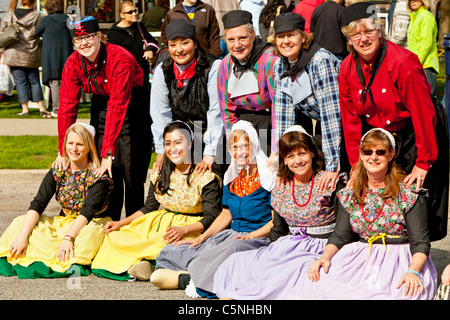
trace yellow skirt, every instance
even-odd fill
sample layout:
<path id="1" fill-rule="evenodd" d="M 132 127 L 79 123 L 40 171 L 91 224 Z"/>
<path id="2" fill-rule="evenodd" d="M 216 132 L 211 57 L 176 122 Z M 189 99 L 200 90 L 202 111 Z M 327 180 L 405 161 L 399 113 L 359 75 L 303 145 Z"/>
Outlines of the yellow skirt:
<path id="1" fill-rule="evenodd" d="M 81 229 L 74 242 L 74 250 L 75 256 L 68 261 L 61 263 L 57 256 L 57 252 L 64 237 L 67 233 L 75 217 L 51 216 L 41 215 L 29 237 L 25 256 L 22 255 L 17 258 L 12 258 L 10 254 L 10 246 L 19 233 L 25 218 L 25 214 L 14 219 L 0 238 L 0 257 L 6 257 L 7 261 L 12 265 L 20 265 L 26 267 L 35 262 L 41 262 L 54 271 L 64 273 L 70 268 L 72 264 L 86 265 L 90 265 L 101 245 L 103 241 L 104 235 L 103 227 L 108 220 L 112 220 L 108 217 L 92 219 L 86 226 Z"/>
<path id="2" fill-rule="evenodd" d="M 125 272 L 132 266 L 143 259 L 154 260 L 166 243 L 163 238 L 167 228 L 171 226 L 186 226 L 197 222 L 203 217 L 178 214 L 164 210 L 160 210 L 145 214 L 119 230 L 111 232 L 104 240 L 102 245 L 92 263 L 91 268 L 106 270 L 114 274 L 120 274 Z M 200 234 L 190 234 L 183 239 L 196 238 Z"/>

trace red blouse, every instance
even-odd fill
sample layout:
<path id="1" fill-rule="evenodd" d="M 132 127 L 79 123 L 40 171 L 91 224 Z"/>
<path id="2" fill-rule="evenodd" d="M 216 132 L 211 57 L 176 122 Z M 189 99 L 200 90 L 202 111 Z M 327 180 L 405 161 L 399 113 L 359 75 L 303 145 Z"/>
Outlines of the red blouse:
<path id="1" fill-rule="evenodd" d="M 76 120 L 82 88 L 85 93 L 92 93 L 104 96 L 109 96 L 102 149 L 98 151 L 102 158 L 106 158 L 109 151 L 114 154 L 116 142 L 122 127 L 131 95 L 131 92 L 134 87 L 142 86 L 144 77 L 142 70 L 132 55 L 125 49 L 117 45 L 111 44 L 106 44 L 106 62 L 96 77 L 100 91 L 98 91 L 92 80 L 90 86 L 86 76 L 83 71 L 81 59 L 85 59 L 86 67 L 89 76 L 94 75 L 97 62 L 92 63 L 83 57 L 76 51 L 68 58 L 63 71 L 60 95 L 60 104 L 58 113 L 59 150 L 62 155 L 64 137 L 67 130 Z"/>
<path id="2" fill-rule="evenodd" d="M 359 147 L 362 136 L 362 128 L 360 116 L 364 116 L 368 124 L 374 127 L 380 127 L 392 132 L 400 130 L 411 120 L 416 134 L 417 157 L 416 164 L 421 169 L 428 170 L 435 161 L 438 155 L 438 151 L 435 132 L 436 116 L 434 107 L 430 96 L 431 88 L 428 83 L 422 67 L 416 55 L 405 49 L 388 41 L 386 55 L 375 78 L 371 87 L 374 103 L 372 107 L 368 94 L 361 103 L 360 96 L 363 88 L 358 78 L 355 63 L 355 58 L 351 54 L 342 62 L 339 75 L 340 104 L 345 144 L 350 163 L 352 167 L 359 159 Z M 362 68 L 367 84 L 370 77 L 370 68 Z"/>

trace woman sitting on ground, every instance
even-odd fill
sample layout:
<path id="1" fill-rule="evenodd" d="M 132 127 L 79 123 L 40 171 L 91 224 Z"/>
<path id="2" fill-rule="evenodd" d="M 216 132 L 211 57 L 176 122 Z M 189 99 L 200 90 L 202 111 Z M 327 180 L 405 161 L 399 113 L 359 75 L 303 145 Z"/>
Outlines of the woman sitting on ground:
<path id="1" fill-rule="evenodd" d="M 67 129 L 63 146 L 64 166 L 62 170 L 54 168 L 49 171 L 43 180 L 37 194 L 31 203 L 27 214 L 15 218 L 0 239 L 0 274 L 6 276 L 18 275 L 19 278 L 68 277 L 76 272 L 82 275 L 90 274 L 89 267 L 104 238 L 103 227 L 110 218 L 103 215 L 108 203 L 108 196 L 112 188 L 112 182 L 106 175 L 98 176 L 99 161 L 94 142 L 95 129 L 91 126 L 83 123 L 76 123 Z M 56 200 L 62 208 L 59 216 L 48 216 L 43 213 L 54 194 Z"/>
<path id="2" fill-rule="evenodd" d="M 93 273 L 98 276 L 118 280 L 126 280 L 132 278 L 145 281 L 150 279 L 152 266 L 149 260 L 154 260 L 162 248 L 167 244 L 184 239 L 196 237 L 208 228 L 221 211 L 220 201 L 221 183 L 220 178 L 208 170 L 203 174 L 195 170 L 192 148 L 193 134 L 190 128 L 185 122 L 175 121 L 168 124 L 163 133 L 165 156 L 160 171 L 153 171 L 150 178 L 150 184 L 145 206 L 130 216 L 118 221 L 112 221 L 106 224 L 104 229 L 107 236 L 92 264 Z M 159 210 L 160 206 L 164 208 Z"/>
<path id="3" fill-rule="evenodd" d="M 278 176 L 282 179 L 287 181 L 282 188 L 272 190 L 271 204 L 274 211 L 274 226 L 271 231 L 271 245 L 255 250 L 235 253 L 228 258 L 218 269 L 214 277 L 214 291 L 218 297 L 226 297 L 234 299 L 250 299 L 254 300 L 267 299 L 284 299 L 297 282 L 306 261 L 313 261 L 320 256 L 334 227 L 336 219 L 334 207 L 336 196 L 336 189 L 330 187 L 321 192 L 319 181 L 323 173 L 324 159 L 322 154 L 309 134 L 299 124 L 289 128 L 281 137 L 279 141 L 279 153 L 280 159 Z M 339 180 L 339 188 L 343 187 L 344 173 Z M 277 239 L 276 235 L 286 235 Z"/>
<path id="4" fill-rule="evenodd" d="M 304 272 L 287 299 L 382 299 L 391 300 L 414 299 L 432 299 L 436 293 L 437 281 L 437 272 L 429 255 L 430 249 L 428 222 L 428 210 L 422 191 L 417 192 L 415 184 L 408 188 L 403 181 L 405 174 L 394 161 L 395 153 L 395 141 L 393 135 L 384 129 L 376 128 L 369 131 L 363 136 L 360 148 L 360 159 L 355 169 L 355 180 L 352 188 L 343 189 L 338 192 L 339 204 L 336 226 L 321 257 L 311 264 L 309 272 Z"/>

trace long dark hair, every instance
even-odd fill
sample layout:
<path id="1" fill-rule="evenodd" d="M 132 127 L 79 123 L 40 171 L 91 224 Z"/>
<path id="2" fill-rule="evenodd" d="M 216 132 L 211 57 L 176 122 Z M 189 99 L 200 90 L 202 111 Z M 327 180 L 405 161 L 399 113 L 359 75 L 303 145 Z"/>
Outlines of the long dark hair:
<path id="1" fill-rule="evenodd" d="M 170 186 L 170 177 L 176 166 L 167 156 L 165 153 L 160 173 L 154 184 L 154 192 L 158 194 L 169 194 Z M 180 130 L 187 141 L 192 141 L 191 130 L 189 126 L 185 123 L 180 121 L 174 121 L 165 127 L 163 134 L 163 139 L 167 134 L 176 130 Z M 194 160 L 194 154 L 191 150 L 191 158 L 190 167 L 186 178 L 188 186 L 190 186 L 190 181 L 191 175 L 195 169 Z"/>

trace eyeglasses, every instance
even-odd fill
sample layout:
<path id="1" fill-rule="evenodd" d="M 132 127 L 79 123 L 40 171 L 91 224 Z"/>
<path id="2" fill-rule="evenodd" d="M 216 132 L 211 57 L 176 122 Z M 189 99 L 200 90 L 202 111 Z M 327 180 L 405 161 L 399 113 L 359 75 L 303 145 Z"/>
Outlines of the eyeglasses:
<path id="1" fill-rule="evenodd" d="M 135 8 L 136 9 L 125 12 L 122 13 L 126 14 L 129 14 L 130 15 L 134 13 L 137 13 L 139 11 Z"/>
<path id="2" fill-rule="evenodd" d="M 368 29 L 364 31 L 363 32 L 351 34 L 350 37 L 352 40 L 356 41 L 360 40 L 363 34 L 367 37 L 371 37 L 375 36 L 377 30 L 375 29 Z"/>
<path id="3" fill-rule="evenodd" d="M 96 34 L 97 33 L 92 33 L 84 36 L 73 38 L 73 42 L 77 44 L 81 43 L 83 40 L 90 41 L 93 39 Z"/>
<path id="4" fill-rule="evenodd" d="M 381 156 L 382 156 L 386 155 L 387 151 L 382 149 L 378 150 L 377 150 L 366 149 L 361 151 L 363 155 L 367 156 L 371 156 L 375 151 L 376 155 Z"/>
<path id="5" fill-rule="evenodd" d="M 250 146 L 249 144 L 246 144 L 242 146 L 233 145 L 232 148 L 233 151 L 236 152 L 240 150 L 247 151 L 249 150 Z"/>

